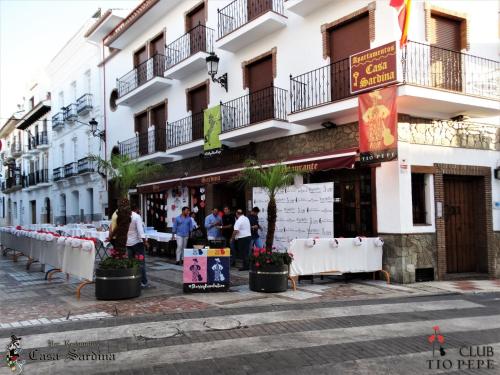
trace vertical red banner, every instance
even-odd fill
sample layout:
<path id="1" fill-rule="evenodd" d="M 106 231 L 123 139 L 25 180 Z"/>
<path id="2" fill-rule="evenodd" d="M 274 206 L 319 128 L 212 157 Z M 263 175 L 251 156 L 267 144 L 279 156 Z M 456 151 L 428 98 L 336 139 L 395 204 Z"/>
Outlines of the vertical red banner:
<path id="1" fill-rule="evenodd" d="M 360 155 L 360 161 L 364 164 L 375 163 L 397 159 L 397 141 L 398 137 L 397 130 L 398 121 L 397 106 L 397 85 L 386 88 L 359 95 L 358 100 L 359 141 Z"/>

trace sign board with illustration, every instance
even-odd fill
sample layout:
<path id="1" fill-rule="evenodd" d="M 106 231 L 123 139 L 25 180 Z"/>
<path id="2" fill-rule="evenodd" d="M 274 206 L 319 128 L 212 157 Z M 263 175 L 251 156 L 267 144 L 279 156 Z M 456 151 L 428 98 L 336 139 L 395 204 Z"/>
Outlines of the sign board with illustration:
<path id="1" fill-rule="evenodd" d="M 212 249 L 184 249 L 183 280 L 183 290 L 188 293 L 195 292 L 224 291 L 228 291 L 230 284 L 230 248 Z"/>
<path id="2" fill-rule="evenodd" d="M 378 163 L 397 159 L 398 139 L 397 126 L 398 128 L 397 101 L 397 87 L 393 86 L 380 90 L 375 90 L 371 92 L 363 94 L 358 97 L 359 104 L 358 109 L 360 162 L 364 164 Z"/>
<path id="3" fill-rule="evenodd" d="M 291 241 L 298 238 L 309 238 L 313 237 L 328 238 L 333 237 L 333 224 L 334 186 L 333 182 L 322 183 L 304 184 L 300 186 L 293 185 L 278 191 L 276 196 L 277 208 L 277 213 L 276 230 L 274 240 L 274 246 L 279 250 L 288 249 Z M 253 206 L 259 207 L 260 211 L 260 218 L 259 223 L 262 229 L 259 233 L 264 242 L 267 231 L 267 221 L 266 223 L 268 198 L 267 192 L 262 188 L 256 186 L 253 190 Z"/>
<path id="4" fill-rule="evenodd" d="M 398 81 L 397 46 L 395 41 L 390 43 L 352 55 L 350 57 L 350 79 L 351 93 L 355 94 L 396 83 Z"/>
<path id="5" fill-rule="evenodd" d="M 217 106 L 204 110 L 204 152 L 205 156 L 215 155 L 220 153 L 222 146 L 220 139 L 220 135 L 222 130 L 222 126 L 221 105 L 217 105 Z"/>

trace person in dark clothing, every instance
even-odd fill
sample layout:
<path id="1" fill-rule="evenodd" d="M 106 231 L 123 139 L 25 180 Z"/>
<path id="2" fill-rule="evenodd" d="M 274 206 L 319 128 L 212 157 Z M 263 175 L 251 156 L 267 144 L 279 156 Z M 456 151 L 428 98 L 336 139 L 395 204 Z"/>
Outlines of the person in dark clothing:
<path id="1" fill-rule="evenodd" d="M 232 237 L 234 224 L 236 220 L 234 215 L 228 206 L 225 206 L 223 209 L 224 214 L 222 218 L 222 225 L 221 229 L 222 235 L 226 242 L 226 246 L 230 247 L 231 253 L 231 265 L 235 266 L 235 262 L 236 250 L 235 241 L 231 239 Z"/>
<path id="2" fill-rule="evenodd" d="M 257 207 L 253 207 L 249 216 L 248 217 L 251 227 L 251 250 L 255 247 L 260 248 L 264 247 L 263 246 L 262 242 L 259 236 L 259 229 L 261 229 L 259 222 L 258 214 L 261 210 Z"/>

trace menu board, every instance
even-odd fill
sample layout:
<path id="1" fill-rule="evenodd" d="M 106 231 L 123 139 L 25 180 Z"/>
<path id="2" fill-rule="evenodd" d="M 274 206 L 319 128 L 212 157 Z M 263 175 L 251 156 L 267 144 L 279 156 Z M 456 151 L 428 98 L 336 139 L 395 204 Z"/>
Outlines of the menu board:
<path id="1" fill-rule="evenodd" d="M 290 243 L 293 239 L 320 238 L 332 238 L 334 235 L 333 231 L 334 201 L 334 186 L 333 182 L 323 183 L 305 184 L 298 186 L 293 185 L 279 190 L 276 195 L 277 209 L 277 215 L 276 228 L 273 246 L 280 250 L 288 249 Z M 259 223 L 262 229 L 259 233 L 264 242 L 267 231 L 267 207 L 269 200 L 266 190 L 256 186 L 253 190 L 253 205 L 260 208 Z"/>
<path id="2" fill-rule="evenodd" d="M 183 277 L 183 290 L 188 293 L 193 292 L 226 291 L 229 290 L 230 282 L 230 248 L 212 249 L 184 249 Z"/>

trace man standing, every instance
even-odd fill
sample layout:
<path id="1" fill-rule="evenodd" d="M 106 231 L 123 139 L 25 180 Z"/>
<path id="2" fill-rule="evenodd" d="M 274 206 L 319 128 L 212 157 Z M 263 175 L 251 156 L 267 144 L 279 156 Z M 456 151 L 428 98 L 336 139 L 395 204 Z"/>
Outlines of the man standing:
<path id="1" fill-rule="evenodd" d="M 237 242 L 237 247 L 243 259 L 243 267 L 238 269 L 241 271 L 249 270 L 249 258 L 251 238 L 251 231 L 250 222 L 248 218 L 244 215 L 242 210 L 238 209 L 236 212 L 236 221 L 234 225 L 234 230 L 232 236 Z"/>
<path id="2" fill-rule="evenodd" d="M 189 207 L 183 207 L 181 214 L 174 219 L 172 231 L 173 236 L 172 239 L 177 241 L 176 258 L 176 265 L 180 265 L 183 258 L 183 251 L 187 246 L 187 242 L 189 238 L 191 232 L 193 228 L 192 220 L 189 214 L 190 212 Z"/>
<path id="3" fill-rule="evenodd" d="M 231 255 L 231 265 L 234 266 L 235 264 L 236 253 L 235 250 L 235 241 L 231 239 L 232 237 L 235 220 L 234 214 L 232 214 L 228 206 L 224 206 L 223 211 L 224 214 L 222 218 L 222 222 L 221 233 L 225 240 L 225 246 L 230 247 Z"/>
<path id="4" fill-rule="evenodd" d="M 221 239 L 221 234 L 222 220 L 220 216 L 218 214 L 218 210 L 217 208 L 213 208 L 212 214 L 208 215 L 205 219 L 205 227 L 207 231 L 207 235 L 208 241 L 218 240 Z"/>
<path id="5" fill-rule="evenodd" d="M 257 207 L 253 207 L 251 211 L 251 213 L 248 218 L 250 222 L 251 228 L 251 250 L 255 247 L 260 248 L 262 248 L 262 242 L 259 236 L 258 232 L 261 228 L 258 221 L 258 214 L 261 210 Z"/>
<path id="6" fill-rule="evenodd" d="M 135 258 L 140 261 L 141 273 L 142 273 L 141 288 L 149 288 L 151 284 L 149 284 L 146 276 L 145 257 L 145 249 L 148 244 L 145 237 L 144 228 L 143 222 L 141 216 L 136 212 L 137 208 L 134 207 L 131 213 L 131 220 L 127 236 L 127 243 L 126 243 L 128 255 L 129 258 Z"/>

